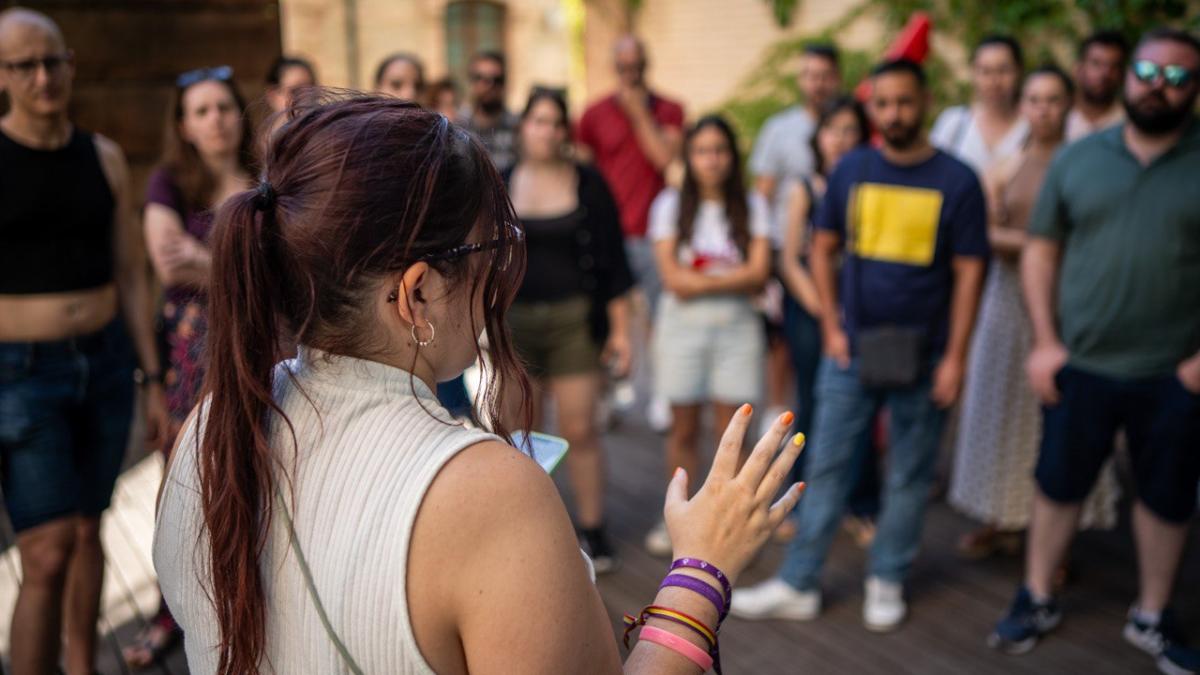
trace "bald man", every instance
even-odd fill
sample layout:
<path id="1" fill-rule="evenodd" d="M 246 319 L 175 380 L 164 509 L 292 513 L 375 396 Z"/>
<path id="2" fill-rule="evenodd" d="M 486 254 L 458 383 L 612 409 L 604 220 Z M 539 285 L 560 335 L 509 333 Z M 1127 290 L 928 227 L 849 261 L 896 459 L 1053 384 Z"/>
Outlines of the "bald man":
<path id="1" fill-rule="evenodd" d="M 152 328 L 152 312 L 140 230 L 132 216 L 127 164 L 119 147 L 109 139 L 74 128 L 67 114 L 74 70 L 73 57 L 56 25 L 45 15 L 20 8 L 0 12 L 0 90 L 7 93 L 11 110 L 0 119 L 0 485 L 17 540 L 23 577 L 11 624 L 10 655 L 14 675 L 46 675 L 59 666 L 60 639 L 65 636 L 68 674 L 92 673 L 104 562 L 99 533 L 100 514 L 107 508 L 128 441 L 135 400 L 135 374 L 141 374 L 150 443 L 161 443 L 166 425 L 166 410 Z"/>

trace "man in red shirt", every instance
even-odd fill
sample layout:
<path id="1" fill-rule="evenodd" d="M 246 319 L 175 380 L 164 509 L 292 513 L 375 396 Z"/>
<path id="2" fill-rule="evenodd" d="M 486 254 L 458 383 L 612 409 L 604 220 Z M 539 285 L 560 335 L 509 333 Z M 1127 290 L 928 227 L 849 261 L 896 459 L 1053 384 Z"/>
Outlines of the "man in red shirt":
<path id="1" fill-rule="evenodd" d="M 679 153 L 682 143 L 683 109 L 681 105 L 650 91 L 645 82 L 647 61 L 644 47 L 637 38 L 627 35 L 619 39 L 614 48 L 615 65 L 619 81 L 617 91 L 590 106 L 579 121 L 578 139 L 608 183 L 618 206 L 630 264 L 639 285 L 653 310 L 660 290 L 651 247 L 645 237 L 650 204 L 665 185 L 664 171 Z"/>
<path id="2" fill-rule="evenodd" d="M 684 112 L 681 105 L 650 91 L 645 81 L 647 59 L 643 44 L 631 34 L 618 39 L 614 47 L 614 60 L 618 78 L 617 91 L 590 106 L 580 120 L 577 133 L 581 156 L 591 157 L 608 184 L 617 202 L 629 264 L 638 286 L 646 298 L 652 320 L 661 288 L 651 245 L 646 236 L 648 214 L 651 202 L 665 186 L 664 173 L 669 164 L 677 157 L 682 146 Z M 653 400 L 650 406 L 649 420 L 652 427 L 664 432 L 670 423 L 669 408 L 665 400 Z M 632 399 L 632 392 L 624 396 L 618 388 L 616 399 Z"/>

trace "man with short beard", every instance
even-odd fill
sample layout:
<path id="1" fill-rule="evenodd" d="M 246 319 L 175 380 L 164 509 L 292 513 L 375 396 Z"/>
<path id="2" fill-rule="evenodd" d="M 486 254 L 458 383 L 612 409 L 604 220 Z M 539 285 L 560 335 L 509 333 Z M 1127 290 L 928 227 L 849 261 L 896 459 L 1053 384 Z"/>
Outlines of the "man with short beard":
<path id="1" fill-rule="evenodd" d="M 514 164 L 516 159 L 515 139 L 519 118 L 505 107 L 506 66 L 504 56 L 497 52 L 485 51 L 475 55 L 469 65 L 469 85 L 470 103 L 458 114 L 462 126 L 475 134 L 487 149 L 492 160 L 499 171 L 504 172 Z"/>
<path id="2" fill-rule="evenodd" d="M 1097 31 L 1082 42 L 1079 48 L 1075 74 L 1078 91 L 1077 100 L 1067 118 L 1066 140 L 1070 142 L 1117 124 L 1124 120 L 1124 110 L 1119 97 L 1122 79 L 1129 54 L 1129 44 L 1120 33 L 1113 31 Z"/>
<path id="3" fill-rule="evenodd" d="M 1007 616 L 998 625 L 989 642 L 1010 653 L 1024 653 L 1062 620 L 1051 582 L 1076 531 L 1081 505 L 1111 451 L 1117 431 L 1125 431 L 1136 489 L 1132 520 L 1138 560 L 1139 593 L 1124 629 L 1125 640 L 1152 655 L 1164 674 L 1200 672 L 1200 654 L 1183 646 L 1167 608 L 1196 500 L 1200 473 L 1200 215 L 1195 192 L 1200 171 L 1200 127 L 1192 111 L 1200 91 L 1200 41 L 1186 32 L 1164 29 L 1147 34 L 1138 45 L 1123 85 L 1127 122 L 1083 139 L 1062 151 L 1051 166 L 1032 217 L 1021 274 L 1036 338 L 1026 368 L 1032 386 L 1044 405 L 1043 437 L 1035 475 L 1038 486 L 1028 535 L 1025 579 Z"/>
<path id="4" fill-rule="evenodd" d="M 884 141 L 883 147 L 855 150 L 842 159 L 831 177 L 816 222 L 809 265 L 820 296 L 824 355 L 816 381 L 816 406 L 805 477 L 809 487 L 798 516 L 797 529 L 777 578 L 733 594 L 732 613 L 743 618 L 807 620 L 817 616 L 822 606 L 818 580 L 858 470 L 872 419 L 884 405 L 891 414 L 889 457 L 875 539 L 870 550 L 862 619 L 867 628 L 880 633 L 896 629 L 907 615 L 902 584 L 916 556 L 946 409 L 955 404 L 961 389 L 967 353 L 989 254 L 984 196 L 975 172 L 966 164 L 931 146 L 923 131 L 930 98 L 923 70 L 914 62 L 901 60 L 884 63 L 873 70 L 869 112 Z M 878 367 L 881 360 L 907 363 L 906 373 L 886 378 Z"/>

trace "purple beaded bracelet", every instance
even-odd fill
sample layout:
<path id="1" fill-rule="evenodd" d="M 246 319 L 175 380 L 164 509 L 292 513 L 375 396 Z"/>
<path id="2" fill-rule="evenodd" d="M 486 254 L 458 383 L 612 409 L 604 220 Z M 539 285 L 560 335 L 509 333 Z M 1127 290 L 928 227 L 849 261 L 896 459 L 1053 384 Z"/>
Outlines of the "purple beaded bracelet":
<path id="1" fill-rule="evenodd" d="M 719 592 L 709 584 L 697 578 L 680 574 L 669 574 L 660 585 L 660 590 L 667 587 L 679 587 L 696 593 L 706 598 L 712 603 L 719 615 L 718 624 L 724 621 L 728 612 L 728 603 L 723 600 Z"/>
<path id="2" fill-rule="evenodd" d="M 732 598 L 732 590 L 731 585 L 727 577 L 722 571 L 712 564 L 705 561 L 691 558 L 681 558 L 674 561 L 670 567 L 670 571 L 674 571 L 681 568 L 685 568 L 697 570 L 708 574 L 716 579 L 720 584 L 724 593 L 725 601 L 724 605 L 726 614 Z"/>

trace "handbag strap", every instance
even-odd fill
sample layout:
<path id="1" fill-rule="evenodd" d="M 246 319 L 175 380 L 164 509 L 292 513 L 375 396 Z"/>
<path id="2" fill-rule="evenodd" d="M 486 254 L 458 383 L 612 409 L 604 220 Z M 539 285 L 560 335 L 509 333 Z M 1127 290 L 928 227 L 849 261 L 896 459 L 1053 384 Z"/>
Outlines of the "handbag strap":
<path id="1" fill-rule="evenodd" d="M 310 568 L 299 544 L 295 529 L 282 493 L 277 483 L 275 489 L 276 495 L 280 508 L 280 513 L 287 527 L 290 545 L 291 549 L 295 555 L 310 598 L 326 633 L 329 639 L 339 653 L 347 668 L 355 675 L 363 675 L 363 673 L 334 629 L 328 617 L 327 613 L 316 589 Z"/>

